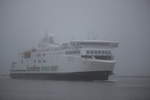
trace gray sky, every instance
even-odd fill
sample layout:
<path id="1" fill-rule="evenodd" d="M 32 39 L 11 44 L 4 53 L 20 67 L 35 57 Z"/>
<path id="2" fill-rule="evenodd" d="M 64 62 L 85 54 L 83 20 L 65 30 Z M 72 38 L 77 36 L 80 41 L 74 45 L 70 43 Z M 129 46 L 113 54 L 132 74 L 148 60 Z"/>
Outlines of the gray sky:
<path id="1" fill-rule="evenodd" d="M 89 32 L 94 33 L 97 37 L 97 39 L 104 40 L 115 40 L 120 42 L 120 47 L 116 49 L 116 55 L 117 63 L 115 68 L 115 72 L 119 74 L 128 75 L 150 75 L 150 40 L 150 1 L 148 0 L 95 0 L 0 0 L 0 73 L 8 73 L 9 68 L 12 61 L 16 59 L 18 53 L 22 51 L 33 47 L 37 45 L 38 41 L 43 37 L 45 31 L 49 31 L 49 33 L 53 33 L 56 39 L 56 41 L 61 42 L 68 41 L 74 39 L 87 39 Z"/>

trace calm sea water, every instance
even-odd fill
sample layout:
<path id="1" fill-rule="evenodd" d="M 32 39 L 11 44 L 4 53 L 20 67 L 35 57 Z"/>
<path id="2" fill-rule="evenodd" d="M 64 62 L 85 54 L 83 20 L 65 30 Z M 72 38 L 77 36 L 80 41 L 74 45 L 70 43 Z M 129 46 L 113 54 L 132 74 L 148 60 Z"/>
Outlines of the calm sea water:
<path id="1" fill-rule="evenodd" d="M 114 77 L 113 80 L 109 81 L 62 81 L 42 80 L 26 80 L 10 79 L 9 77 L 5 76 L 0 76 L 0 100 L 150 100 L 150 77 Z"/>

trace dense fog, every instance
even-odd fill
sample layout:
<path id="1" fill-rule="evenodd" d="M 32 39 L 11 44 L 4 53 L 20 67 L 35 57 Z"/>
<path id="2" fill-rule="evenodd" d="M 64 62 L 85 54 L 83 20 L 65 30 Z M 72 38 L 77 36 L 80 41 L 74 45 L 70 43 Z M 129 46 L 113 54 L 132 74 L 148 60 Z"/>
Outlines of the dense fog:
<path id="1" fill-rule="evenodd" d="M 117 48 L 115 54 L 117 62 L 115 69 L 115 73 L 119 75 L 150 75 L 150 40 L 150 1 L 148 0 L 0 0 L 0 74 L 8 73 L 11 65 L 11 62 L 16 60 L 18 53 L 36 46 L 41 38 L 45 35 L 45 32 L 47 32 L 54 35 L 56 42 L 60 43 L 72 40 L 81 40 L 88 39 L 90 33 L 90 37 L 94 37 L 99 40 L 110 40 L 119 41 L 119 48 Z"/>

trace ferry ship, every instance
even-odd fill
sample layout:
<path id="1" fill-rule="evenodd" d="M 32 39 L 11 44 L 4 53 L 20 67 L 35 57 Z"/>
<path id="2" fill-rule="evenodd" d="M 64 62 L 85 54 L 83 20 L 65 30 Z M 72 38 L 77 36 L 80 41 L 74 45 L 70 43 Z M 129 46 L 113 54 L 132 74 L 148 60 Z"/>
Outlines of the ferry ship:
<path id="1" fill-rule="evenodd" d="M 112 41 L 89 40 L 73 40 L 69 42 L 64 43 L 60 44 L 54 42 L 53 36 L 45 36 L 39 43 L 36 48 L 32 48 L 29 50 L 19 53 L 17 61 L 12 63 L 10 71 L 10 77 L 13 78 L 26 78 L 33 79 L 33 78 L 37 79 L 41 79 L 62 80 L 108 80 L 110 75 L 112 74 L 115 66 L 116 61 L 115 61 L 113 52 L 111 51 L 115 48 L 118 47 L 118 42 Z"/>

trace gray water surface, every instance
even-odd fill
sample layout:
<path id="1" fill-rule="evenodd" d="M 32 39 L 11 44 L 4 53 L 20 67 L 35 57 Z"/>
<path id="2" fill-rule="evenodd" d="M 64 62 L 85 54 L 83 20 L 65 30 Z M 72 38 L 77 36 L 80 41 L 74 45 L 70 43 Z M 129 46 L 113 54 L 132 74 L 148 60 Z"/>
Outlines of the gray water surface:
<path id="1" fill-rule="evenodd" d="M 0 100 L 150 100 L 150 77 L 116 77 L 111 81 L 61 81 L 43 80 L 26 80 L 20 79 L 22 80 L 16 79 L 9 79 L 11 78 L 5 76 L 1 76 L 0 79 Z"/>

